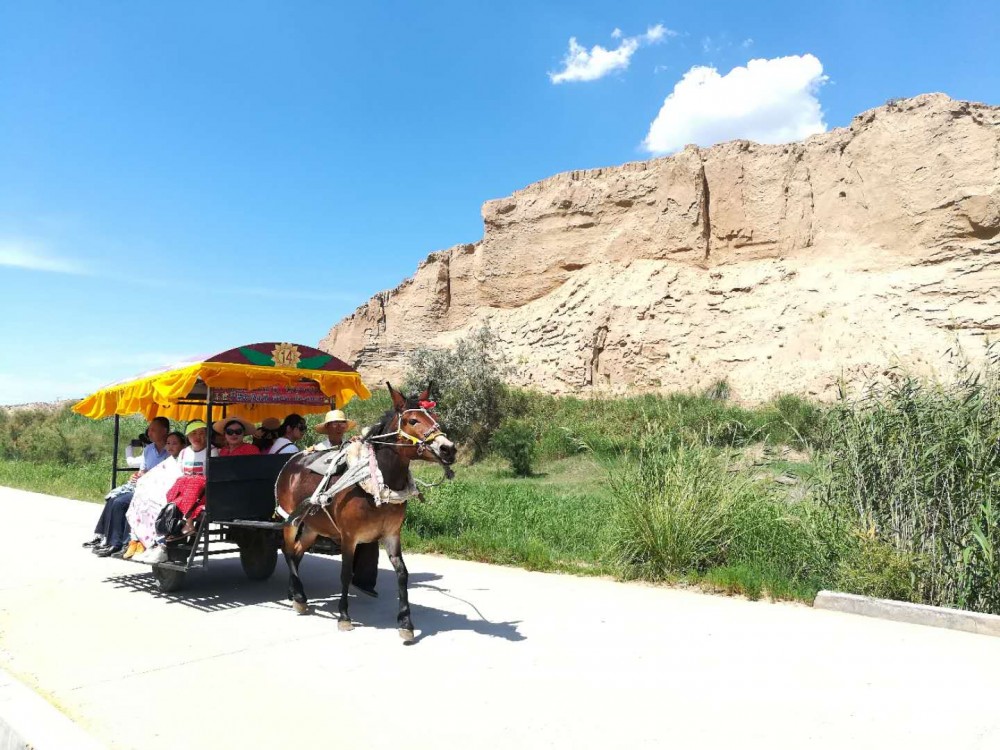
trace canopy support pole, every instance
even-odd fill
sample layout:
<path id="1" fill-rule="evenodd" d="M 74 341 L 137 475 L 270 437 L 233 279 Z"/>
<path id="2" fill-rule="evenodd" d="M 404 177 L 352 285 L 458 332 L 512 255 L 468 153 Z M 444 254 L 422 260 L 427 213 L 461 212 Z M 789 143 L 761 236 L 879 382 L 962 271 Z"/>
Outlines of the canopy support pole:
<path id="1" fill-rule="evenodd" d="M 204 469 L 205 489 L 205 506 L 204 513 L 206 517 L 206 528 L 210 510 L 208 506 L 208 485 L 210 461 L 213 449 L 213 439 L 214 433 L 212 416 L 213 416 L 212 388 L 206 384 L 206 413 L 207 439 Z"/>
<path id="2" fill-rule="evenodd" d="M 119 453 L 120 425 L 120 416 L 117 414 L 114 415 L 113 461 L 111 483 L 111 490 L 114 490 L 117 485 L 117 480 Z"/>

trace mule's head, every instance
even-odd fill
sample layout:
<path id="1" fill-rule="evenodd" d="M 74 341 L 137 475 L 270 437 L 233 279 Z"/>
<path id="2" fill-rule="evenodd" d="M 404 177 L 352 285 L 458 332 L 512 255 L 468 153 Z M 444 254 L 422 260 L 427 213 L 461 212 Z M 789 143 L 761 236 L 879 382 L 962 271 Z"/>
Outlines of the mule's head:
<path id="1" fill-rule="evenodd" d="M 419 395 L 408 398 L 386 383 L 391 396 L 400 439 L 415 445 L 417 459 L 441 463 L 446 467 L 454 463 L 456 455 L 456 446 L 445 434 L 438 423 L 432 410 L 434 404 L 430 400 L 430 387 Z"/>

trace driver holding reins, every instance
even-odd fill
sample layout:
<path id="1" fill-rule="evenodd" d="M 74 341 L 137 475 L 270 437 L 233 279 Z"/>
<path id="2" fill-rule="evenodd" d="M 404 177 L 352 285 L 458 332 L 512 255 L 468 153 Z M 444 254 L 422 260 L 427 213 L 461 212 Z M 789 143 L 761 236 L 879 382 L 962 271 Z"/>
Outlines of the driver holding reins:
<path id="1" fill-rule="evenodd" d="M 377 579 L 379 550 L 378 542 L 356 544 L 352 583 L 360 591 L 370 596 L 377 596 L 375 589 Z M 310 447 L 307 451 L 317 451 L 338 448 L 345 444 L 344 435 L 358 425 L 354 420 L 350 420 L 342 410 L 330 410 L 326 415 L 323 421 L 314 428 L 316 432 L 325 435 L 324 439 Z"/>
<path id="2" fill-rule="evenodd" d="M 326 450 L 341 447 L 344 443 L 344 434 L 357 426 L 357 422 L 348 419 L 342 410 L 330 410 L 326 415 L 323 422 L 319 423 L 313 430 L 326 436 L 324 439 L 312 446 L 312 450 Z"/>

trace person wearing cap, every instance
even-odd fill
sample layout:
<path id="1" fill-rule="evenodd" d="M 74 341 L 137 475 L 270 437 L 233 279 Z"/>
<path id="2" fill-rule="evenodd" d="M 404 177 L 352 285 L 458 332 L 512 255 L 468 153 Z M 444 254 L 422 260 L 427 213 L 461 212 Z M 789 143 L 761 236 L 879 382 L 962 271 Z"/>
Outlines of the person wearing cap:
<path id="1" fill-rule="evenodd" d="M 206 457 L 206 446 L 208 426 L 203 420 L 191 420 L 185 429 L 185 435 L 189 442 L 188 446 L 183 449 L 177 458 L 184 475 L 203 475 Z M 211 455 L 217 455 L 216 448 Z"/>
<path id="2" fill-rule="evenodd" d="M 326 436 L 325 438 L 312 446 L 312 450 L 327 450 L 343 446 L 345 433 L 357 426 L 356 422 L 348 419 L 342 410 L 330 410 L 326 415 L 323 422 L 315 426 L 315 431 Z"/>
<path id="3" fill-rule="evenodd" d="M 217 451 L 220 457 L 230 456 L 257 455 L 261 452 L 255 445 L 244 442 L 244 438 L 254 431 L 254 424 L 237 417 L 217 420 L 213 425 L 213 430 L 224 435 L 225 444 Z"/>
<path id="4" fill-rule="evenodd" d="M 280 427 L 280 434 L 268 451 L 269 455 L 282 454 L 291 454 L 298 453 L 299 449 L 295 442 L 302 439 L 307 429 L 306 420 L 296 412 L 286 416 Z"/>

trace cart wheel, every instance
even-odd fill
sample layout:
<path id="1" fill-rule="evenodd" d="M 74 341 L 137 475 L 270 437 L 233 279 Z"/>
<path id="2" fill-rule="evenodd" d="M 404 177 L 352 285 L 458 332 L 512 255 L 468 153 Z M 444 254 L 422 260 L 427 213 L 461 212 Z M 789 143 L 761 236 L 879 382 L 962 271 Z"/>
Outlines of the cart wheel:
<path id="1" fill-rule="evenodd" d="M 273 534 L 266 532 L 249 532 L 241 535 L 239 543 L 240 560 L 244 571 L 248 578 L 252 580 L 266 580 L 273 574 L 277 561 L 277 545 Z"/>
<path id="2" fill-rule="evenodd" d="M 153 572 L 159 586 L 159 590 L 163 593 L 171 593 L 179 590 L 183 587 L 185 580 L 187 574 L 183 571 L 179 571 L 162 567 L 159 565 L 153 565 Z"/>

